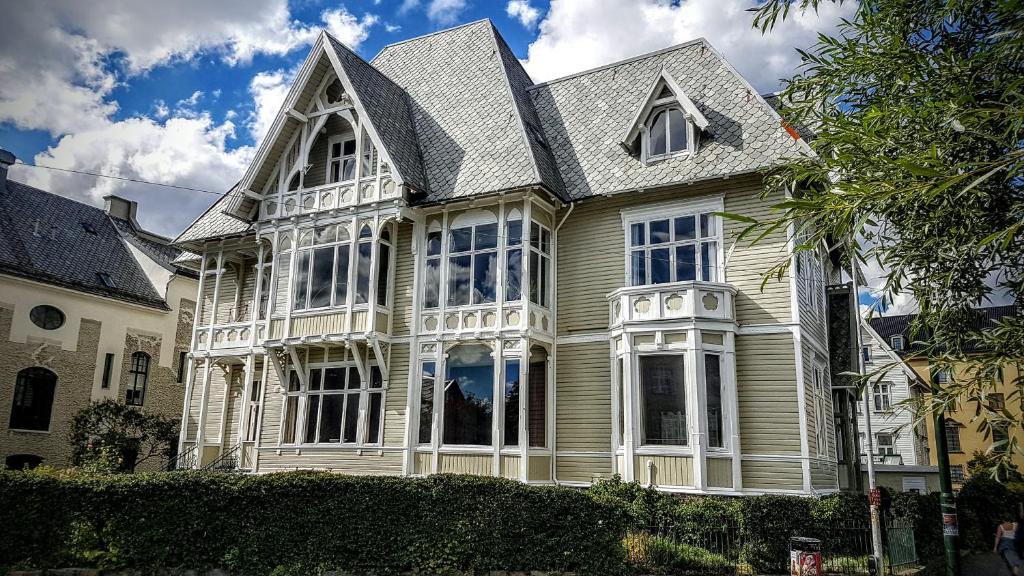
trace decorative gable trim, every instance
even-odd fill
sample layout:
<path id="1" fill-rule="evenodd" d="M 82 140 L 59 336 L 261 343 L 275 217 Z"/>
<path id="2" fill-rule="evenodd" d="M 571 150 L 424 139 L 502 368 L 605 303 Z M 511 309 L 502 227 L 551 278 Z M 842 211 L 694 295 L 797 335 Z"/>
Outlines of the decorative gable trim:
<path id="1" fill-rule="evenodd" d="M 710 124 L 705 117 L 683 91 L 668 71 L 662 68 L 649 89 L 643 105 L 636 113 L 624 137 L 621 142 L 627 149 L 631 148 L 635 140 L 645 128 L 644 122 L 656 106 L 658 101 L 659 88 L 665 86 L 672 92 L 674 99 L 680 106 L 688 122 L 700 130 L 705 132 Z"/>

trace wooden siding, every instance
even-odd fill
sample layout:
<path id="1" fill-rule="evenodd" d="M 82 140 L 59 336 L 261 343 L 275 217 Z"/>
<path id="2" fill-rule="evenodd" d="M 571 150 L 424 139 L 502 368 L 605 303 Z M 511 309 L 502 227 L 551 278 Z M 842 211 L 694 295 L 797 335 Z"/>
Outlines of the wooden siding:
<path id="1" fill-rule="evenodd" d="M 290 337 L 296 337 L 314 335 L 335 334 L 345 332 L 345 320 L 347 316 L 345 312 L 331 312 L 322 314 L 308 315 L 292 318 Z"/>
<path id="2" fill-rule="evenodd" d="M 515 456 L 501 455 L 501 476 L 505 478 L 514 479 L 518 479 L 520 476 L 520 462 L 521 460 L 519 456 Z"/>
<path id="3" fill-rule="evenodd" d="M 393 344 L 390 352 L 388 388 L 385 401 L 384 426 L 383 440 L 385 446 L 402 447 L 405 443 L 405 426 L 409 368 L 409 346 L 405 344 Z"/>
<path id="4" fill-rule="evenodd" d="M 612 473 L 612 462 L 609 456 L 566 456 L 558 455 L 556 461 L 556 477 L 558 481 L 573 482 L 591 482 L 596 479 L 610 477 Z"/>
<path id="5" fill-rule="evenodd" d="M 227 391 L 225 368 L 219 365 L 215 365 L 210 376 L 206 416 L 203 434 L 205 443 L 219 443 L 221 439 L 223 416 L 222 412 Z M 202 394 L 201 384 L 199 393 Z"/>
<path id="6" fill-rule="evenodd" d="M 611 437 L 611 416 L 610 367 L 608 342 L 596 342 L 558 346 L 556 371 L 557 375 L 556 389 L 557 399 L 557 449 L 573 451 L 610 451 Z"/>
<path id="7" fill-rule="evenodd" d="M 271 367 L 268 371 L 268 380 L 264 388 L 262 425 L 260 432 L 260 441 L 262 446 L 278 446 L 284 398 L 282 386 L 275 369 Z"/>
<path id="8" fill-rule="evenodd" d="M 402 471 L 402 453 L 398 451 L 379 451 L 371 449 L 364 449 L 361 456 L 351 449 L 327 448 L 311 448 L 303 447 L 297 455 L 295 449 L 284 449 L 279 456 L 274 450 L 261 450 L 259 462 L 261 471 L 272 471 L 302 469 L 328 470 L 357 475 L 400 475 Z"/>
<path id="9" fill-rule="evenodd" d="M 743 460 L 741 467 L 744 489 L 777 490 L 802 490 L 803 486 L 801 465 L 799 461 L 761 461 Z"/>
<path id="10" fill-rule="evenodd" d="M 835 428 L 832 417 L 834 413 L 833 407 L 827 358 L 820 354 L 816 355 L 824 368 L 824 422 L 826 438 L 826 449 L 823 453 L 819 453 L 817 442 L 817 431 L 820 424 L 817 420 L 815 409 L 815 403 L 813 373 L 816 357 L 815 348 L 804 341 L 802 345 L 804 383 L 805 393 L 805 407 L 809 452 L 811 456 L 826 458 L 834 461 L 836 459 Z"/>
<path id="11" fill-rule="evenodd" d="M 530 456 L 528 467 L 528 480 L 533 481 L 551 481 L 551 460 L 550 456 Z"/>
<path id="12" fill-rule="evenodd" d="M 736 337 L 736 373 L 742 454 L 800 454 L 800 433 L 794 343 L 792 334 L 745 335 Z"/>
<path id="13" fill-rule="evenodd" d="M 425 475 L 430 474 L 432 469 L 432 454 L 428 453 L 416 453 L 414 456 L 414 474 Z"/>
<path id="14" fill-rule="evenodd" d="M 451 454 L 443 453 L 439 455 L 438 473 L 472 474 L 486 476 L 491 476 L 493 471 L 494 456 L 490 454 L 485 455 L 469 454 Z"/>
<path id="15" fill-rule="evenodd" d="M 413 315 L 414 267 L 415 256 L 410 249 L 413 236 L 413 227 L 410 222 L 397 223 L 394 250 L 395 267 L 394 282 L 393 334 L 401 336 L 410 334 Z"/>
<path id="16" fill-rule="evenodd" d="M 289 281 L 290 277 L 290 261 L 291 251 L 285 253 L 281 253 L 277 255 L 276 283 L 274 295 L 274 304 L 273 308 L 275 316 L 284 316 L 287 310 L 290 285 Z"/>
<path id="17" fill-rule="evenodd" d="M 732 465 L 733 463 L 731 458 L 706 458 L 708 475 L 707 486 L 714 488 L 734 488 Z"/>
<path id="18" fill-rule="evenodd" d="M 760 177 L 753 176 L 698 184 L 656 192 L 627 193 L 608 198 L 591 199 L 578 203 L 559 231 L 558 244 L 558 274 L 557 289 L 559 313 L 558 328 L 560 335 L 607 330 L 608 324 L 608 307 L 606 295 L 625 284 L 625 238 L 621 220 L 621 210 L 654 203 L 685 199 L 697 199 L 705 195 L 725 193 L 724 210 L 757 218 L 767 218 L 772 201 L 759 198 L 762 188 Z M 736 305 L 737 320 L 742 324 L 789 322 L 791 318 L 789 280 L 771 281 L 761 290 L 762 273 L 786 254 L 786 232 L 779 231 L 751 247 L 746 240 L 735 247 L 727 262 L 726 279 L 737 288 Z M 744 224 L 724 220 L 724 250 L 727 255 Z M 601 249 L 595 250 L 595 242 L 599 239 Z M 565 208 L 559 218 L 566 214 Z"/>
<path id="19" fill-rule="evenodd" d="M 837 465 L 833 463 L 826 464 L 812 461 L 810 467 L 812 487 L 817 490 L 821 490 L 838 489 Z"/>
<path id="20" fill-rule="evenodd" d="M 688 456 L 670 456 L 636 455 L 634 459 L 634 467 L 636 478 L 645 484 L 649 483 L 659 486 L 694 486 L 693 465 L 693 458 Z"/>
<path id="21" fill-rule="evenodd" d="M 326 133 L 320 134 L 313 143 L 307 162 L 311 166 L 304 176 L 304 187 L 309 188 L 326 184 L 328 153 L 328 141 L 332 136 L 344 134 L 352 138 L 354 133 L 348 122 L 335 114 L 332 114 L 325 124 Z"/>

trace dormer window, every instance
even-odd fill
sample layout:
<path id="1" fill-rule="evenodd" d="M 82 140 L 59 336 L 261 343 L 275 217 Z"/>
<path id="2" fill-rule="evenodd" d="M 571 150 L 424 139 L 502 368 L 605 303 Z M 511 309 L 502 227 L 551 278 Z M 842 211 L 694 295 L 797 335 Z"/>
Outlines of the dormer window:
<path id="1" fill-rule="evenodd" d="M 628 153 L 639 156 L 640 161 L 646 163 L 685 154 L 692 154 L 696 152 L 700 133 L 708 129 L 709 123 L 697 107 L 686 95 L 675 80 L 666 70 L 662 70 L 655 79 L 642 104 L 637 111 L 621 143 Z"/>
<path id="2" fill-rule="evenodd" d="M 663 107 L 655 110 L 650 116 L 646 126 L 646 158 L 655 159 L 686 151 L 688 147 L 687 122 L 681 110 L 677 107 Z"/>

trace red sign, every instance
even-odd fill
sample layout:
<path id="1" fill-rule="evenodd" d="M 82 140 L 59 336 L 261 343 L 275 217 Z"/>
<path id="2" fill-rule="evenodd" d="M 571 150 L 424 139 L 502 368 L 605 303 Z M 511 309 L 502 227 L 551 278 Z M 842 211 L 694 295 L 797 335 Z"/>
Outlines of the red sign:
<path id="1" fill-rule="evenodd" d="M 881 506 L 881 492 L 879 488 L 875 488 L 870 491 L 869 496 L 869 502 L 871 506 Z"/>

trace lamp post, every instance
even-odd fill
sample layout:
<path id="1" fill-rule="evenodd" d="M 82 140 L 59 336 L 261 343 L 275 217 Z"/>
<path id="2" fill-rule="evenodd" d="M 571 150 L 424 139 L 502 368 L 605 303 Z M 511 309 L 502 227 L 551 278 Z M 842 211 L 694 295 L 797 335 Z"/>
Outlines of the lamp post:
<path id="1" fill-rule="evenodd" d="M 945 576 L 960 576 L 959 538 L 956 502 L 952 492 L 952 488 L 944 413 L 937 411 L 934 415 L 934 429 L 937 464 L 939 469 L 940 489 L 940 509 L 942 520 L 946 567 Z M 933 365 L 930 369 L 930 378 L 933 393 L 937 392 L 939 373 L 938 368 Z"/>

